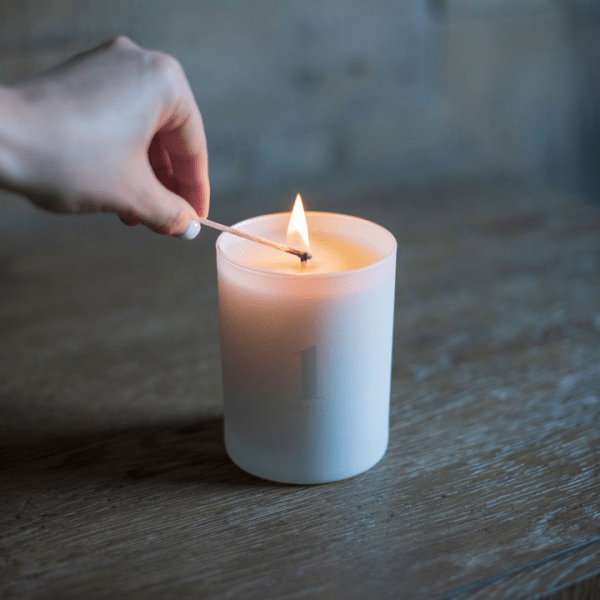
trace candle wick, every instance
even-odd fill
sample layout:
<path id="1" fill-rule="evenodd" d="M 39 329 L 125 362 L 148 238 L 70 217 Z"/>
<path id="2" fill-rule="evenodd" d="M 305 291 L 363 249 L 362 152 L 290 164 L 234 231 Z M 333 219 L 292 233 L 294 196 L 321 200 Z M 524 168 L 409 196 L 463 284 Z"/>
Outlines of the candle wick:
<path id="1" fill-rule="evenodd" d="M 285 251 L 285 252 L 298 256 L 303 264 L 305 263 L 313 257 L 310 253 L 297 250 L 290 248 L 286 250 Z"/>

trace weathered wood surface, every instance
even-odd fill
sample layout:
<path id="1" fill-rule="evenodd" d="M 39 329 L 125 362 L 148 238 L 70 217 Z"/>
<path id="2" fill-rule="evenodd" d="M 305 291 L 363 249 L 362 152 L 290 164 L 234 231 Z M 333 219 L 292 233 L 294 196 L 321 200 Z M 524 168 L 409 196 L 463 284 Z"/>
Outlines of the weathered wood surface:
<path id="1" fill-rule="evenodd" d="M 304 197 L 308 208 L 359 215 L 387 226 L 399 241 L 390 445 L 385 458 L 370 471 L 350 480 L 319 486 L 286 486 L 259 480 L 237 469 L 227 458 L 223 443 L 214 232 L 205 231 L 190 244 L 163 238 L 140 228 L 129 230 L 111 216 L 72 218 L 31 213 L 13 201 L 3 201 L 0 214 L 0 598 L 64 599 L 267 598 L 422 599 L 577 597 L 597 587 L 600 559 L 600 248 L 597 208 L 575 198 L 504 188 L 492 192 L 464 186 L 418 194 L 389 189 L 350 192 L 315 189 Z M 286 210 L 293 193 L 239 206 L 213 200 L 212 218 L 230 223 L 258 213 Z"/>

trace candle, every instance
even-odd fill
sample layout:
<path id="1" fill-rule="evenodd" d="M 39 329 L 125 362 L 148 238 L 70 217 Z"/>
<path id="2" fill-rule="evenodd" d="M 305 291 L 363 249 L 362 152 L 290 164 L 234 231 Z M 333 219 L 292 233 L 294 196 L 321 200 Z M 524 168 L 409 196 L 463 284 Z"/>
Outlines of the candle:
<path id="1" fill-rule="evenodd" d="M 233 226 L 253 234 L 289 245 L 302 243 L 314 258 L 302 264 L 297 257 L 224 233 L 217 240 L 220 324 L 224 395 L 225 446 L 231 459 L 243 469 L 262 478 L 289 483 L 321 483 L 347 478 L 364 471 L 379 461 L 386 451 L 388 440 L 396 249 L 396 239 L 383 227 L 362 219 L 329 213 L 308 212 L 306 218 L 309 240 L 295 234 L 286 235 L 290 214 L 276 214 L 257 217 Z"/>

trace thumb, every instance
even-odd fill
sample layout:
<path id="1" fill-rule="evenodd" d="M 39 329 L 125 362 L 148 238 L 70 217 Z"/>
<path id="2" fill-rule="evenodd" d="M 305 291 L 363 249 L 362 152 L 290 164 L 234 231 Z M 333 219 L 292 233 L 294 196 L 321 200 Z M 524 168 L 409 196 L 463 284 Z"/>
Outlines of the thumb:
<path id="1" fill-rule="evenodd" d="M 146 192 L 134 204 L 129 206 L 127 211 L 120 212 L 119 217 L 126 225 L 134 225 L 140 222 L 157 233 L 167 235 L 181 235 L 186 229 L 191 221 L 197 221 L 200 217 L 188 202 L 162 185 L 152 174 L 147 180 Z"/>

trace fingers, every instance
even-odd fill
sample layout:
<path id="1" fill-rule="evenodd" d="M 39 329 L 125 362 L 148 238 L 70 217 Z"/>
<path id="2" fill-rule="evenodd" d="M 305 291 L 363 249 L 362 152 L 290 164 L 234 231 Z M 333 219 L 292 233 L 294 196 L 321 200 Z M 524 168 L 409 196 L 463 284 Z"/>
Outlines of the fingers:
<path id="1" fill-rule="evenodd" d="M 173 178 L 174 191 L 187 200 L 200 216 L 207 217 L 209 212 L 210 190 L 208 175 L 208 163 L 203 127 L 199 133 L 197 126 L 187 122 L 177 129 L 160 134 L 162 143 L 168 154 L 171 170 L 166 175 L 165 179 Z"/>
<path id="2" fill-rule="evenodd" d="M 151 135 L 151 139 L 148 149 L 148 161 L 152 169 L 148 176 L 153 179 L 151 196 L 162 203 L 166 197 L 181 207 L 182 218 L 188 219 L 184 226 L 178 222 L 171 222 L 169 216 L 173 211 L 173 206 L 156 207 L 156 213 L 165 213 L 158 216 L 158 230 L 176 235 L 182 232 L 193 217 L 208 217 L 210 197 L 210 187 L 208 173 L 208 161 L 206 137 L 200 112 L 183 69 L 177 60 L 167 55 L 154 52 L 152 65 L 162 76 L 156 78 L 166 83 L 166 88 L 162 88 L 168 99 L 160 117 L 155 124 L 156 129 Z M 118 42 L 125 45 L 131 41 L 125 39 Z M 187 208 L 179 203 L 181 199 L 187 202 Z M 156 230 L 152 225 L 147 225 Z"/>
<path id="3" fill-rule="evenodd" d="M 148 190 L 141 194 L 141 202 L 137 203 L 135 209 L 129 205 L 130 212 L 120 212 L 119 217 L 125 225 L 134 226 L 141 222 L 156 232 L 172 235 L 182 235 L 188 226 L 199 216 L 195 207 L 208 211 L 208 207 L 204 200 L 204 182 L 194 182 L 195 173 L 202 172 L 202 164 L 193 157 L 181 160 L 177 155 L 172 159 L 166 149 L 162 137 L 158 134 L 151 142 L 148 152 L 149 168 L 142 167 L 137 170 L 141 175 L 138 185 L 140 189 Z M 183 177 L 178 179 L 171 161 L 178 165 L 179 171 L 184 173 Z M 191 184 L 182 183 L 181 179 L 191 181 Z"/>
<path id="4" fill-rule="evenodd" d="M 145 225 L 157 233 L 176 236 L 184 233 L 192 221 L 198 221 L 198 215 L 192 206 L 179 195 L 171 191 L 155 178 L 149 166 L 148 166 L 138 189 L 144 190 L 135 201 L 127 202 L 127 210 L 119 210 L 119 217 L 123 223 L 130 226 L 140 223 Z"/>
<path id="5" fill-rule="evenodd" d="M 169 154 L 163 143 L 160 135 L 155 135 L 150 144 L 148 151 L 148 160 L 157 178 L 160 180 L 162 176 L 168 175 L 173 176 L 173 170 Z"/>
<path id="6" fill-rule="evenodd" d="M 201 115 L 188 82 L 180 65 L 175 61 L 171 66 L 169 80 L 171 84 L 176 86 L 179 94 L 173 108 L 166 121 L 156 135 L 170 162 L 175 183 L 174 191 L 187 200 L 201 217 L 207 217 L 209 212 L 210 188 L 208 173 L 208 158 L 206 138 Z"/>
<path id="7" fill-rule="evenodd" d="M 186 240 L 190 240 L 195 239 L 199 233 L 201 228 L 201 224 L 197 221 L 190 221 L 185 231 L 181 234 L 176 237 Z"/>
<path id="8" fill-rule="evenodd" d="M 139 222 L 134 216 L 129 213 L 121 213 L 118 215 L 121 221 L 126 225 L 131 227 L 136 226 Z"/>
<path id="9" fill-rule="evenodd" d="M 169 155 L 161 140 L 160 136 L 156 134 L 151 143 L 148 152 L 148 159 L 154 175 L 164 187 L 175 193 L 179 193 L 177 189 L 177 183 L 174 177 L 173 169 Z"/>

